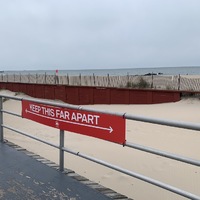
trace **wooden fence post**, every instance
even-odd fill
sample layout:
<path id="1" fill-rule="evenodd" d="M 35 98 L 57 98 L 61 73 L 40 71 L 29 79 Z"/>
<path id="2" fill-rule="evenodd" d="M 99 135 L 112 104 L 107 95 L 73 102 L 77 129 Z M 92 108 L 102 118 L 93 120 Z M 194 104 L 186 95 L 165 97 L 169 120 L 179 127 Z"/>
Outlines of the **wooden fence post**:
<path id="1" fill-rule="evenodd" d="M 69 86 L 69 75 L 67 73 L 67 83 Z"/>
<path id="2" fill-rule="evenodd" d="M 95 77 L 94 72 L 93 75 L 94 86 L 96 86 Z"/>
<path id="3" fill-rule="evenodd" d="M 108 88 L 110 85 L 110 78 L 108 73 L 107 77 L 108 75 Z"/>
<path id="4" fill-rule="evenodd" d="M 180 75 L 179 73 L 178 80 L 178 90 L 180 90 Z"/>
<path id="5" fill-rule="evenodd" d="M 153 88 L 153 71 L 152 73 L 152 77 L 151 88 Z"/>
<path id="6" fill-rule="evenodd" d="M 46 73 L 45 71 L 44 83 L 45 85 L 46 83 Z"/>
<path id="7" fill-rule="evenodd" d="M 80 72 L 79 78 L 80 84 L 79 84 L 81 87 L 81 74 Z"/>

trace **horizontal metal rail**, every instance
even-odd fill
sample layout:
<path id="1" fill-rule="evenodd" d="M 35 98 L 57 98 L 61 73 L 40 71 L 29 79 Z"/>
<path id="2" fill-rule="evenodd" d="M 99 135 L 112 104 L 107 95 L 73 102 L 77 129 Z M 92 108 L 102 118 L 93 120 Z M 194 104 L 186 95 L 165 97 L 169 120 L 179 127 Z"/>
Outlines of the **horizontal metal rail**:
<path id="1" fill-rule="evenodd" d="M 59 146 L 48 142 L 39 138 L 28 134 L 12 127 L 4 125 L 1 126 L 7 129 L 15 132 L 28 137 L 30 138 L 46 144 L 58 149 L 61 148 Z"/>
<path id="2" fill-rule="evenodd" d="M 200 161 L 198 160 L 193 159 L 189 158 L 183 156 L 170 153 L 156 149 L 152 148 L 137 144 L 132 143 L 125 141 L 127 142 L 123 145 L 130 148 L 132 148 L 143 151 L 153 154 L 168 158 L 178 161 L 193 165 L 198 166 L 200 166 Z M 2 112 L 13 115 L 19 117 L 21 117 L 21 115 L 11 112 L 3 110 L 2 111 Z M 8 129 L 12 130 L 12 128 L 7 126 L 2 126 Z M 18 133 L 25 134 L 23 135 L 27 136 L 25 133 L 21 132 L 18 129 Z M 39 139 L 38 137 L 38 141 L 40 141 Z M 29 137 L 31 137 L 30 134 Z M 43 141 L 42 139 L 41 141 Z"/>
<path id="3" fill-rule="evenodd" d="M 0 96 L 6 99 L 10 99 L 20 101 L 24 98 L 20 97 L 14 96 L 5 95 L 1 94 Z"/>
<path id="4" fill-rule="evenodd" d="M 164 125 L 174 127 L 187 129 L 194 130 L 198 130 L 199 132 L 200 128 L 200 123 L 192 123 L 184 122 L 180 121 L 159 119 L 150 117 L 138 116 L 130 114 L 125 114 L 124 116 L 126 119 L 138 121 L 143 122 L 151 123 L 160 125 Z"/>
<path id="5" fill-rule="evenodd" d="M 68 148 L 57 145 L 51 143 L 34 136 L 28 134 L 24 132 L 9 126 L 3 124 L 3 120 L 0 128 L 5 128 L 38 141 L 56 148 L 60 150 L 60 154 L 62 150 L 72 154 L 86 159 L 102 165 L 123 173 L 141 180 L 164 189 L 180 195 L 189 198 L 189 199 L 200 200 L 200 197 L 183 190 L 177 188 L 172 186 L 156 180 L 142 175 L 132 171 L 124 169 L 120 167 L 95 158 L 69 149 Z M 36 103 L 71 109 L 81 110 L 86 111 L 102 113 L 113 115 L 120 116 L 126 119 L 149 123 L 169 126 L 174 127 L 187 129 L 194 130 L 200 130 L 200 124 L 177 121 L 167 120 L 140 116 L 124 113 L 119 113 L 107 111 L 102 111 L 94 109 L 89 108 L 85 108 L 81 106 L 72 105 L 68 104 L 53 102 L 31 98 L 21 98 L 16 96 L 12 97 L 7 95 L 0 95 L 0 97 L 21 101 L 24 100 L 31 101 Z M 182 156 L 163 151 L 144 146 L 128 142 L 125 142 L 124 146 L 125 146 L 146 152 L 172 159 L 196 166 L 200 166 L 200 161 Z M 4 110 L 1 107 L 0 111 L 3 113 L 10 114 L 18 117 L 22 117 L 19 114 Z M 61 170 L 63 166 L 60 166 Z M 62 161 L 61 163 L 65 164 Z"/>
<path id="6" fill-rule="evenodd" d="M 96 109 L 91 108 L 87 108 L 80 106 L 63 103 L 52 102 L 50 101 L 44 100 L 40 100 L 33 98 L 27 98 L 15 97 L 17 96 L 12 97 L 7 95 L 1 95 L 1 97 L 8 98 L 21 101 L 24 100 L 31 101 L 37 103 L 49 105 L 53 106 L 66 108 L 71 109 L 81 110 L 86 111 L 95 112 L 113 115 L 124 117 L 126 119 L 133 120 L 137 121 L 150 123 L 155 124 L 168 126 L 186 129 L 195 130 L 200 130 L 200 123 L 190 123 L 182 121 L 178 121 L 161 119 L 149 117 L 147 117 L 136 115 L 129 114 L 125 113 L 121 113 L 108 111 L 103 111 Z"/>
<path id="7" fill-rule="evenodd" d="M 62 150 L 64 151 L 72 154 L 83 158 L 99 164 L 107 167 L 120 172 L 136 178 L 146 182 L 172 192 L 185 197 L 188 198 L 195 200 L 200 200 L 200 197 L 196 195 L 190 193 L 186 191 L 184 191 L 180 189 L 169 185 L 151 178 L 145 176 L 135 172 L 113 165 L 102 160 L 98 159 L 95 158 L 79 152 L 74 151 L 65 147 L 63 147 Z M 56 148 L 59 149 L 61 148 L 59 146 L 48 142 L 38 138 L 38 137 L 33 136 L 21 131 L 9 126 L 3 125 L 2 126 L 2 127 L 28 137 L 30 138 L 41 142 Z"/>
<path id="8" fill-rule="evenodd" d="M 168 158 L 178 161 L 193 165 L 198 166 L 200 166 L 200 161 L 198 160 L 193 159 L 179 155 L 170 153 L 156 149 L 148 147 L 141 145 L 128 142 L 127 142 L 123 145 L 125 146 L 139 150 L 144 151 L 148 153 L 154 154 L 157 155 Z"/>
<path id="9" fill-rule="evenodd" d="M 94 162 L 102 165 L 120 172 L 136 178 L 149 183 L 151 184 L 159 187 L 172 192 L 190 199 L 196 200 L 200 200 L 200 197 L 191 193 L 188 192 L 172 186 L 156 180 L 142 175 L 138 173 L 133 172 L 111 164 L 101 160 L 95 158 L 81 153 L 79 152 L 74 151 L 64 147 L 65 148 L 61 148 L 65 151 L 72 154 L 83 158 Z"/>
<path id="10" fill-rule="evenodd" d="M 13 112 L 7 111 L 2 109 L 1 112 L 15 116 L 20 117 L 21 117 L 21 115 Z"/>

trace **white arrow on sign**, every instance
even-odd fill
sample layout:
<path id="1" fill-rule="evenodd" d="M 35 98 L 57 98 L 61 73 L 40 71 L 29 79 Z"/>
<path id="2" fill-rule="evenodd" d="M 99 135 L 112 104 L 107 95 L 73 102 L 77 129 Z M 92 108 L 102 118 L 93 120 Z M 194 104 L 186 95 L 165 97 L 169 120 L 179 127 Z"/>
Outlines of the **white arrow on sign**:
<path id="1" fill-rule="evenodd" d="M 110 125 L 109 128 L 97 126 L 87 124 L 83 124 L 81 123 L 75 122 L 64 120 L 54 118 L 46 116 L 36 113 L 30 111 L 26 109 L 25 112 L 28 113 L 39 116 L 45 118 L 57 121 L 68 123 L 77 125 L 89 127 L 103 130 L 108 130 L 110 134 L 111 133 L 113 132 L 113 129 Z"/>

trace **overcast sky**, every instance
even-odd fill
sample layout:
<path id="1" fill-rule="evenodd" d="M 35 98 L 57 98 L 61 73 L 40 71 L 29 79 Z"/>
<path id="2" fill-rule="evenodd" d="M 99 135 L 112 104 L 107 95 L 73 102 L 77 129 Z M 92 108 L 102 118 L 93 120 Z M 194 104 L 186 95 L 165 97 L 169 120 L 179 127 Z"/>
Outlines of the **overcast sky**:
<path id="1" fill-rule="evenodd" d="M 200 0 L 0 0 L 0 70 L 24 70 L 41 69 L 45 70 L 54 69 L 76 69 L 121 68 L 157 67 L 180 66 L 200 66 Z"/>

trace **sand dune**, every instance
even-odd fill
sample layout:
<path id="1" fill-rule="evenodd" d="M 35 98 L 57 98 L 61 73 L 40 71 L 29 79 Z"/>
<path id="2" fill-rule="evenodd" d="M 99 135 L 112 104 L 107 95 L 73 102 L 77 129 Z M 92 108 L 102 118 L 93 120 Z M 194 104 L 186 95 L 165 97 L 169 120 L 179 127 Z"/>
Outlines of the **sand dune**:
<path id="1" fill-rule="evenodd" d="M 116 144 L 93 138 L 69 132 L 65 132 L 65 146 L 81 152 L 98 158 L 150 177 L 159 180 L 200 196 L 200 168 L 168 159 L 146 153 Z M 77 173 L 127 196 L 134 199 L 138 200 L 155 199 L 153 200 L 186 199 L 177 195 L 123 174 L 112 170 L 75 156 L 65 153 L 65 167 L 72 169 Z M 158 125 L 127 120 L 127 124 L 126 128 L 127 134 L 127 141 L 182 155 L 200 160 L 200 132 Z M 98 105 L 84 106 L 87 107 L 108 111 L 124 112 L 132 114 L 165 119 L 176 120 L 191 122 L 200 123 L 200 100 L 196 98 L 188 98 L 175 103 L 169 103 L 150 105 Z M 6 114 L 4 115 L 4 123 L 11 126 L 24 131 L 53 143 L 58 144 L 59 140 L 59 130 L 39 124 L 29 120 L 19 118 Z M 5 138 L 21 146 L 46 158 L 58 163 L 59 154 L 58 150 L 30 139 L 5 129 Z M 4 102 L 4 110 L 11 110 L 17 113 L 21 113 L 21 105 L 20 101 L 8 100 Z M 14 95 L 14 93 L 7 91 L 1 91 L 0 94 L 5 94 Z"/>

